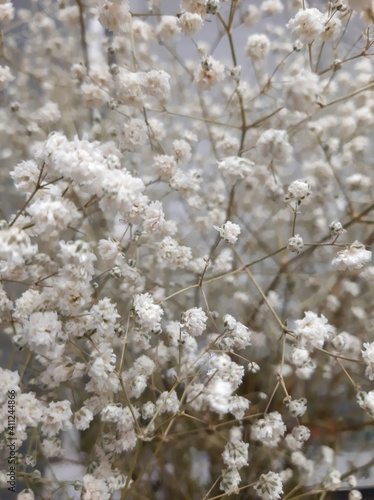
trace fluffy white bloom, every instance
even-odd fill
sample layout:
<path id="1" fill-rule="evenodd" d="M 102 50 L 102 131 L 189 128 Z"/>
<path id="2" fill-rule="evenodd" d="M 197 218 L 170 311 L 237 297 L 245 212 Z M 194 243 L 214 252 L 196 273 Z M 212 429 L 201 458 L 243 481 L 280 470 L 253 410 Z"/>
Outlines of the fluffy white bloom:
<path id="1" fill-rule="evenodd" d="M 55 123 L 61 119 L 61 113 L 59 109 L 58 104 L 52 101 L 48 101 L 45 105 L 39 108 L 35 113 L 35 118 L 39 125 L 42 126 L 49 125 Z"/>
<path id="2" fill-rule="evenodd" d="M 156 410 L 156 406 L 153 402 L 149 401 L 143 405 L 142 410 L 142 418 L 145 420 L 152 418 Z"/>
<path id="3" fill-rule="evenodd" d="M 210 56 L 202 61 L 199 66 L 195 73 L 194 80 L 199 90 L 209 90 L 223 80 L 224 76 L 224 65 Z"/>
<path id="4" fill-rule="evenodd" d="M 230 440 L 226 445 L 223 453 L 222 454 L 223 462 L 230 468 L 234 468 L 239 469 L 247 465 L 248 465 L 248 450 L 249 444 L 244 442 L 239 439 Z"/>
<path id="5" fill-rule="evenodd" d="M 0 90 L 2 90 L 7 87 L 7 85 L 15 79 L 15 78 L 12 74 L 8 66 L 0 66 Z M 0 5 L 0 11 L 1 9 L 2 5 Z M 0 14 L 0 19 L 1 17 L 1 12 Z"/>
<path id="6" fill-rule="evenodd" d="M 75 225 L 81 217 L 81 214 L 73 202 L 60 196 L 56 196 L 45 194 L 43 194 L 27 207 L 27 212 L 32 216 L 32 220 L 36 232 L 41 235 L 42 239 L 48 239 L 59 231 L 63 231 L 70 225 Z"/>
<path id="7" fill-rule="evenodd" d="M 115 333 L 114 329 L 117 321 L 120 317 L 117 311 L 116 304 L 115 306 L 107 296 L 92 307 L 90 313 L 92 316 L 98 333 L 100 337 L 105 338 L 112 337 Z"/>
<path id="8" fill-rule="evenodd" d="M 284 165 L 292 159 L 293 149 L 288 140 L 287 132 L 284 130 L 269 129 L 262 133 L 257 142 L 256 149 L 265 162 L 273 161 L 277 165 Z"/>
<path id="9" fill-rule="evenodd" d="M 177 140 L 173 141 L 173 146 L 174 156 L 178 164 L 186 163 L 190 160 L 192 155 L 191 152 L 191 147 L 189 143 L 185 140 L 183 139 L 179 139 L 181 140 Z"/>
<path id="10" fill-rule="evenodd" d="M 261 9 L 265 14 L 269 16 L 277 14 L 283 11 L 284 7 L 282 2 L 280 1 L 282 0 L 264 0 L 261 5 Z"/>
<path id="11" fill-rule="evenodd" d="M 55 348 L 56 340 L 62 333 L 62 325 L 58 318 L 56 311 L 50 311 L 48 312 L 37 312 L 30 315 L 29 320 L 24 321 L 24 338 L 31 350 L 32 350 L 39 354 L 46 355 L 46 356 L 51 354 Z"/>
<path id="12" fill-rule="evenodd" d="M 328 473 L 324 479 L 324 485 L 325 489 L 329 491 L 333 491 L 337 489 L 341 484 L 341 473 L 337 470 L 332 470 L 332 471 Z"/>
<path id="13" fill-rule="evenodd" d="M 86 390 L 100 394 L 110 391 L 117 392 L 119 385 L 118 377 L 114 372 L 115 368 L 116 356 L 108 343 L 101 342 L 95 351 L 91 354 L 92 360 L 88 370 L 88 374 L 91 378 L 90 382 L 86 386 Z"/>
<path id="14" fill-rule="evenodd" d="M 92 475 L 86 474 L 83 478 L 82 500 L 108 500 L 111 496 L 108 486 L 105 480 L 103 479 L 96 478 Z"/>
<path id="15" fill-rule="evenodd" d="M 281 478 L 279 474 L 270 471 L 266 474 L 262 474 L 254 487 L 257 492 L 262 500 L 275 500 L 282 497 L 280 496 L 283 492 L 283 486 Z"/>
<path id="16" fill-rule="evenodd" d="M 6 261 L 10 264 L 20 266 L 24 264 L 26 260 L 34 256 L 37 252 L 37 245 L 32 245 L 29 235 L 21 229 L 13 226 L 12 228 L 0 230 L 0 258 Z"/>
<path id="17" fill-rule="evenodd" d="M 15 166 L 13 170 L 10 174 L 13 179 L 16 189 L 24 193 L 30 193 L 36 188 L 38 180 L 40 174 L 40 170 L 38 164 L 33 160 L 29 160 L 27 161 L 23 161 Z"/>
<path id="18" fill-rule="evenodd" d="M 224 491 L 226 495 L 227 494 L 230 494 L 234 492 L 238 487 L 240 483 L 241 479 L 239 472 L 236 468 L 231 468 L 223 470 L 222 475 L 222 479 L 220 485 L 220 489 Z"/>
<path id="19" fill-rule="evenodd" d="M 241 421 L 245 415 L 245 411 L 249 408 L 250 404 L 250 402 L 247 398 L 235 395 L 234 395 L 230 398 L 229 403 L 229 411 L 237 420 Z"/>
<path id="20" fill-rule="evenodd" d="M 321 35 L 321 39 L 325 41 L 330 40 L 334 40 L 340 35 L 342 28 L 342 23 L 341 19 L 337 16 L 332 16 L 332 17 L 327 14 L 325 14 L 324 23 L 324 30 Z"/>
<path id="21" fill-rule="evenodd" d="M 191 169 L 185 172 L 179 169 L 178 168 L 173 175 L 170 180 L 170 186 L 174 189 L 179 191 L 183 194 L 190 194 L 199 191 L 202 180 L 200 170 L 196 169 Z"/>
<path id="22" fill-rule="evenodd" d="M 170 75 L 166 71 L 162 70 L 152 70 L 148 72 L 140 72 L 139 77 L 139 82 L 143 92 L 148 95 L 156 97 L 158 99 L 167 99 L 170 94 Z"/>
<path id="23" fill-rule="evenodd" d="M 54 436 L 63 430 L 67 430 L 71 428 L 72 424 L 70 420 L 73 415 L 70 407 L 71 403 L 67 400 L 56 402 L 51 402 L 44 412 L 41 419 L 42 423 L 41 429 L 43 434 L 49 437 Z"/>
<path id="24" fill-rule="evenodd" d="M 111 239 L 103 239 L 99 240 L 98 246 L 98 250 L 101 257 L 104 261 L 113 261 L 120 255 L 121 249 L 121 245 L 117 240 Z"/>
<path id="25" fill-rule="evenodd" d="M 14 18 L 14 8 L 13 4 L 11 0 L 7 1 L 8 0 L 2 0 L 1 4 L 0 5 L 0 22 L 4 24 L 4 25 L 10 21 Z"/>
<path id="26" fill-rule="evenodd" d="M 293 36 L 297 38 L 304 43 L 311 43 L 316 38 L 321 35 L 324 30 L 324 17 L 322 12 L 315 8 L 308 9 L 300 9 L 294 18 L 290 20 L 287 26 L 291 31 Z"/>
<path id="27" fill-rule="evenodd" d="M 344 250 L 340 251 L 332 261 L 332 265 L 338 270 L 351 270 L 360 269 L 367 263 L 371 261 L 372 257 L 372 251 L 366 250 L 365 245 L 356 240 L 355 242 L 350 245 L 350 247 Z"/>
<path id="28" fill-rule="evenodd" d="M 374 418 L 374 390 L 373 390 L 369 392 L 362 391 L 357 394 L 357 400 L 360 407 L 367 411 L 369 415 L 373 418 Z"/>
<path id="29" fill-rule="evenodd" d="M 164 214 L 163 207 L 161 202 L 157 200 L 149 204 L 142 215 L 144 220 L 143 225 L 143 230 L 146 235 L 164 235 L 169 233 L 174 234 L 176 231 L 176 224 L 172 221 L 167 221 Z"/>
<path id="30" fill-rule="evenodd" d="M 245 47 L 246 54 L 254 61 L 258 61 L 263 60 L 269 51 L 270 47 L 270 40 L 266 35 L 262 34 L 254 34 L 249 36 Z"/>
<path id="31" fill-rule="evenodd" d="M 302 399 L 298 399 L 290 401 L 288 405 L 288 410 L 292 417 L 299 417 L 303 416 L 306 411 L 307 407 L 306 404 L 307 400 L 304 398 L 300 398 Z"/>
<path id="32" fill-rule="evenodd" d="M 160 258 L 168 264 L 169 264 L 172 269 L 181 268 L 185 268 L 192 257 L 192 250 L 188 247 L 179 245 L 178 242 L 169 236 L 167 236 L 160 242 L 158 246 Z"/>
<path id="33" fill-rule="evenodd" d="M 8 390 L 14 390 L 18 393 L 20 389 L 18 385 L 20 381 L 20 377 L 17 371 L 11 372 L 13 371 L 6 369 L 2 369 L 0 366 L 0 404 L 4 403 L 6 399 Z"/>
<path id="34" fill-rule="evenodd" d="M 213 355 L 209 361 L 209 366 L 208 377 L 214 375 L 218 378 L 231 383 L 233 390 L 239 387 L 240 384 L 244 375 L 244 367 L 238 364 L 231 360 L 231 358 L 227 354 Z"/>
<path id="35" fill-rule="evenodd" d="M 205 331 L 208 318 L 205 312 L 200 308 L 195 307 L 188 310 L 182 314 L 182 319 L 180 325 L 183 330 L 194 337 L 199 336 Z"/>
<path id="36" fill-rule="evenodd" d="M 362 350 L 362 356 L 367 366 L 365 373 L 368 376 L 369 380 L 374 380 L 374 342 L 370 343 L 364 343 L 363 346 L 365 350 Z"/>
<path id="37" fill-rule="evenodd" d="M 214 377 L 207 389 L 207 401 L 211 409 L 212 410 L 219 414 L 225 414 L 229 412 L 229 406 L 231 395 L 233 391 L 233 387 L 231 383 L 223 380 L 219 378 Z"/>
<path id="38" fill-rule="evenodd" d="M 162 41 L 167 43 L 173 41 L 178 33 L 182 30 L 179 28 L 178 18 L 174 16 L 164 15 L 158 25 L 156 30 L 157 34 Z"/>
<path id="39" fill-rule="evenodd" d="M 350 491 L 348 496 L 348 500 L 360 500 L 364 497 L 362 497 L 362 493 L 358 490 L 355 490 Z"/>
<path id="40" fill-rule="evenodd" d="M 95 84 L 91 83 L 86 83 L 81 85 L 80 89 L 83 103 L 86 108 L 98 108 L 104 105 L 108 100 L 108 94 L 102 88 Z"/>
<path id="41" fill-rule="evenodd" d="M 302 71 L 298 71 L 297 74 L 292 74 L 284 86 L 284 95 L 286 107 L 291 111 L 307 112 L 311 106 L 316 100 L 318 95 L 322 89 L 318 75 L 304 68 Z"/>
<path id="42" fill-rule="evenodd" d="M 304 347 L 311 352 L 315 348 L 322 348 L 326 340 L 328 340 L 333 332 L 332 326 L 328 324 L 328 320 L 322 315 L 320 317 L 315 313 L 311 311 L 305 311 L 303 319 L 297 320 L 295 322 L 295 328 L 294 333 L 299 342 L 299 346 Z"/>
<path id="43" fill-rule="evenodd" d="M 13 303 L 8 297 L 1 283 L 0 284 L 0 316 L 6 312 L 8 310 L 12 310 L 13 308 Z"/>
<path id="44" fill-rule="evenodd" d="M 314 470 L 314 463 L 312 460 L 308 460 L 304 454 L 299 450 L 298 451 L 294 451 L 291 455 L 291 462 L 301 471 L 304 476 L 309 477 L 311 476 Z"/>
<path id="45" fill-rule="evenodd" d="M 158 330 L 160 327 L 160 323 L 163 312 L 162 308 L 154 303 L 154 298 L 148 293 L 143 294 L 139 294 L 134 296 L 134 309 L 137 317 L 137 321 L 142 329 L 149 331 L 154 330 Z"/>
<path id="46" fill-rule="evenodd" d="M 310 353 L 306 348 L 300 347 L 294 347 L 292 352 L 291 354 L 291 358 L 292 362 L 295 366 L 300 367 L 309 361 L 310 357 Z"/>
<path id="47" fill-rule="evenodd" d="M 160 407 L 159 413 L 160 415 L 164 413 L 171 413 L 176 414 L 179 410 L 179 402 L 176 391 L 172 391 L 170 394 L 168 391 L 164 391 L 159 397 L 156 402 L 156 408 L 159 409 Z"/>
<path id="48" fill-rule="evenodd" d="M 355 475 L 352 474 L 348 476 L 346 480 L 348 485 L 352 488 L 353 488 L 357 487 L 358 481 L 357 483 L 357 479 Z"/>
<path id="49" fill-rule="evenodd" d="M 128 28 L 129 22 L 131 22 L 131 17 L 127 0 L 100 0 L 98 9 L 99 11 L 99 22 L 107 29 L 115 33 L 122 32 L 126 32 Z"/>
<path id="50" fill-rule="evenodd" d="M 271 447 L 276 447 L 284 435 L 286 431 L 286 426 L 283 421 L 280 413 L 275 411 L 265 415 L 264 419 L 260 419 L 252 425 L 251 432 L 251 439 L 259 441 L 266 446 Z"/>
<path id="51" fill-rule="evenodd" d="M 128 105 L 136 106 L 140 105 L 143 101 L 144 95 L 144 88 L 142 85 L 142 73 L 138 72 L 139 73 L 132 72 L 124 68 L 119 68 L 118 72 L 116 75 L 116 81 L 118 88 L 118 98 L 120 103 Z"/>
<path id="52" fill-rule="evenodd" d="M 120 144 L 123 149 L 130 151 L 134 151 L 137 147 L 146 145 L 145 144 L 149 141 L 147 125 L 143 120 L 137 119 L 132 119 L 127 123 L 125 123 L 121 131 L 120 138 Z"/>
<path id="53" fill-rule="evenodd" d="M 31 489 L 24 489 L 26 490 L 22 490 L 17 496 L 17 500 L 35 500 L 35 496 Z"/>
<path id="54" fill-rule="evenodd" d="M 228 179 L 231 183 L 235 183 L 238 180 L 246 178 L 252 174 L 253 172 L 254 163 L 247 159 L 236 156 L 233 156 L 224 158 L 218 162 L 218 166 L 224 177 Z"/>
<path id="55" fill-rule="evenodd" d="M 231 351 L 235 349 L 243 349 L 250 345 L 250 340 L 252 332 L 244 325 L 236 320 L 232 315 L 226 314 L 223 318 L 225 329 L 224 334 L 219 338 L 217 342 L 217 346 L 221 349 Z"/>
<path id="56" fill-rule="evenodd" d="M 311 433 L 309 429 L 306 426 L 300 425 L 293 428 L 295 429 L 292 430 L 292 434 L 298 441 L 303 442 L 307 441 L 310 437 Z"/>
<path id="57" fill-rule="evenodd" d="M 165 155 L 156 155 L 154 158 L 154 167 L 158 175 L 165 178 L 170 179 L 176 172 L 178 168 L 175 158 L 173 156 Z"/>
<path id="58" fill-rule="evenodd" d="M 310 195 L 311 191 L 311 187 L 308 181 L 301 179 L 293 181 L 288 187 L 287 192 L 285 199 L 286 201 L 293 200 L 300 202 Z"/>
<path id="59" fill-rule="evenodd" d="M 231 222 L 232 221 L 228 221 L 220 227 L 214 226 L 214 230 L 215 229 L 219 232 L 221 237 L 229 243 L 231 244 L 235 244 L 241 231 L 239 225 Z"/>
<path id="60" fill-rule="evenodd" d="M 201 29 L 203 22 L 202 16 L 197 13 L 185 12 L 180 17 L 178 21 L 180 27 L 183 33 L 187 36 L 192 36 Z"/>
<path id="61" fill-rule="evenodd" d="M 77 430 L 85 430 L 89 427 L 92 420 L 93 420 L 94 416 L 92 412 L 89 408 L 85 407 L 81 407 L 78 411 L 74 413 L 74 425 Z"/>
<path id="62" fill-rule="evenodd" d="M 261 17 L 261 10 L 256 6 L 252 4 L 250 5 L 249 5 L 244 13 L 243 21 L 246 27 L 250 28 L 259 22 L 259 21 Z"/>
<path id="63" fill-rule="evenodd" d="M 347 231 L 343 228 L 342 223 L 338 221 L 334 221 L 330 223 L 329 227 L 332 237 L 340 236 L 342 234 Z"/>
<path id="64" fill-rule="evenodd" d="M 299 254 L 303 247 L 304 247 L 304 243 L 302 237 L 298 234 L 295 235 L 288 240 L 287 247 L 289 251 Z"/>

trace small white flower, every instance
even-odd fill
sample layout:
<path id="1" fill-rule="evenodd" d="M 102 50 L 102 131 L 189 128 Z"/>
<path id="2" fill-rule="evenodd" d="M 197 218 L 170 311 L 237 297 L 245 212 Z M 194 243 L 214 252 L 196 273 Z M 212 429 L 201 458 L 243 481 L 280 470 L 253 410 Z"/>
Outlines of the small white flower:
<path id="1" fill-rule="evenodd" d="M 299 254 L 303 247 L 304 247 L 304 243 L 302 237 L 298 234 L 294 235 L 296 236 L 291 237 L 288 241 L 287 247 L 289 251 Z"/>
<path id="2" fill-rule="evenodd" d="M 294 181 L 289 185 L 285 199 L 284 201 L 295 200 L 299 203 L 311 194 L 311 187 L 308 181 L 300 179 L 295 181 Z"/>
<path id="3" fill-rule="evenodd" d="M 199 90 L 210 90 L 214 86 L 221 82 L 224 77 L 224 65 L 212 57 L 208 57 L 201 62 L 195 74 L 194 80 Z"/>
<path id="4" fill-rule="evenodd" d="M 241 479 L 240 475 L 237 469 L 235 468 L 228 468 L 230 469 L 225 469 L 222 473 L 222 480 L 220 484 L 220 489 L 224 491 L 226 494 L 230 494 L 234 492 L 238 487 L 240 483 Z"/>
<path id="5" fill-rule="evenodd" d="M 328 340 L 334 329 L 328 324 L 328 320 L 322 315 L 320 317 L 315 313 L 311 311 L 305 311 L 303 319 L 295 321 L 296 327 L 294 331 L 295 335 L 298 340 L 301 347 L 304 347 L 311 352 L 314 348 L 322 348 L 326 340 Z"/>
<path id="6" fill-rule="evenodd" d="M 372 251 L 366 250 L 365 245 L 356 240 L 350 247 L 346 249 L 339 252 L 332 262 L 332 265 L 336 267 L 337 270 L 351 270 L 360 269 L 367 263 L 371 261 L 372 257 Z"/>
<path id="7" fill-rule="evenodd" d="M 228 242 L 232 244 L 235 244 L 241 231 L 239 225 L 228 221 L 220 227 L 214 226 L 214 230 L 215 228 L 219 232 L 221 237 Z"/>
<path id="8" fill-rule="evenodd" d="M 286 427 L 279 412 L 275 411 L 265 415 L 263 419 L 259 419 L 257 422 L 252 425 L 251 432 L 251 439 L 259 441 L 264 445 L 271 448 L 277 446 L 281 439 L 284 435 L 286 431 Z"/>
<path id="9" fill-rule="evenodd" d="M 345 232 L 346 232 L 341 223 L 342 222 L 337 221 L 333 221 L 329 226 L 329 227 L 331 234 L 332 237 L 336 237 L 339 236 Z"/>
<path id="10" fill-rule="evenodd" d="M 283 488 L 282 481 L 280 475 L 271 471 L 266 474 L 262 474 L 259 479 L 254 488 L 263 500 L 275 500 L 281 497 L 282 492 L 283 494 Z"/>
<path id="11" fill-rule="evenodd" d="M 253 34 L 248 38 L 247 43 L 245 49 L 247 55 L 254 61 L 259 61 L 264 59 L 270 48 L 270 41 L 266 35 L 262 34 Z"/>
<path id="12" fill-rule="evenodd" d="M 296 14 L 295 18 L 291 19 L 286 26 L 291 30 L 293 36 L 297 38 L 304 43 L 310 43 L 321 34 L 324 30 L 324 14 L 314 7 L 309 9 L 300 9 Z"/>
<path id="13" fill-rule="evenodd" d="M 291 416 L 295 417 L 299 417 L 303 416 L 306 411 L 307 407 L 306 405 L 306 401 L 305 397 L 300 399 L 292 400 L 288 405 L 288 409 Z"/>
<path id="14" fill-rule="evenodd" d="M 351 490 L 348 496 L 348 500 L 360 500 L 362 499 L 362 495 L 360 491 L 358 490 Z"/>
<path id="15" fill-rule="evenodd" d="M 328 473 L 324 480 L 324 485 L 325 489 L 329 491 L 333 491 L 335 490 L 340 486 L 341 482 L 341 473 L 337 470 L 332 470 L 332 471 Z"/>
<path id="16" fill-rule="evenodd" d="M 182 329 L 194 337 L 199 336 L 205 331 L 206 325 L 208 318 L 204 311 L 200 308 L 195 307 L 186 311 L 182 316 L 182 320 L 180 324 Z"/>

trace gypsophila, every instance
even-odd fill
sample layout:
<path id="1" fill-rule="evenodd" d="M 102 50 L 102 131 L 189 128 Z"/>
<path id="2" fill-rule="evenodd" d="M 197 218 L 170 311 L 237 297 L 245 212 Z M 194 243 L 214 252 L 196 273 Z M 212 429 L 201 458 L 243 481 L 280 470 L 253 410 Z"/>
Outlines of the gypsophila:
<path id="1" fill-rule="evenodd" d="M 289 251 L 299 254 L 302 249 L 304 246 L 303 240 L 301 236 L 297 234 L 296 235 L 292 237 L 288 240 L 287 247 Z"/>
<path id="2" fill-rule="evenodd" d="M 263 500 L 274 500 L 280 498 L 283 491 L 283 486 L 281 478 L 279 474 L 270 471 L 266 474 L 262 474 L 254 487 L 254 488 L 261 498 Z"/>
<path id="3" fill-rule="evenodd" d="M 219 232 L 221 237 L 229 243 L 234 244 L 237 242 L 238 236 L 241 232 L 240 227 L 239 225 L 231 222 L 232 221 L 228 221 L 220 227 L 214 226 L 214 230 L 215 228 Z"/>
<path id="4" fill-rule="evenodd" d="M 311 194 L 311 188 L 309 182 L 305 180 L 296 180 L 291 183 L 288 187 L 287 192 L 285 199 L 287 201 L 294 200 L 299 203 Z"/>
<path id="5" fill-rule="evenodd" d="M 344 250 L 340 251 L 332 261 L 332 265 L 338 270 L 347 270 L 351 271 L 356 269 L 360 269 L 366 264 L 371 261 L 372 257 L 372 251 L 366 250 L 365 245 L 356 240 L 355 242 L 350 245 L 350 247 Z"/>
<path id="6" fill-rule="evenodd" d="M 285 433 L 286 427 L 279 412 L 275 411 L 265 415 L 264 419 L 260 419 L 252 425 L 251 432 L 251 439 L 259 441 L 265 446 L 271 447 L 276 447 Z"/>
<path id="7" fill-rule="evenodd" d="M 370 0 L 333 0 L 326 6 L 300 0 L 261 0 L 255 3 L 224 0 L 136 1 L 125 0 L 45 1 L 19 2 L 0 0 L 0 98 L 0 187 L 0 449 L 7 453 L 0 469 L 0 486 L 7 487 L 16 468 L 16 496 L 23 500 L 75 495 L 83 500 L 97 500 L 123 497 L 166 498 L 237 496 L 277 499 L 298 485 L 300 492 L 350 488 L 349 500 L 359 500 L 357 480 L 334 470 L 346 440 L 356 456 L 364 450 L 355 438 L 356 426 L 374 418 L 374 381 L 372 226 L 374 211 L 372 200 L 373 64 L 369 48 L 374 11 Z M 329 432 L 328 446 L 316 443 L 315 426 L 328 429 L 341 408 L 351 424 L 341 433 Z M 69 462 L 68 483 L 60 474 Z M 357 478 L 365 471 L 358 461 Z M 50 461 L 54 474 L 44 467 Z"/>
<path id="8" fill-rule="evenodd" d="M 299 40 L 304 43 L 310 43 L 323 32 L 324 28 L 324 20 L 323 15 L 318 9 L 314 8 L 307 9 L 300 9 L 294 18 L 290 20 L 287 26 L 291 31 L 293 36 Z"/>
<path id="9" fill-rule="evenodd" d="M 320 317 L 315 313 L 311 311 L 305 311 L 303 319 L 294 321 L 296 326 L 294 333 L 301 347 L 304 347 L 311 352 L 315 348 L 322 348 L 325 341 L 329 339 L 333 331 L 332 327 L 328 323 L 327 319 L 322 314 Z"/>

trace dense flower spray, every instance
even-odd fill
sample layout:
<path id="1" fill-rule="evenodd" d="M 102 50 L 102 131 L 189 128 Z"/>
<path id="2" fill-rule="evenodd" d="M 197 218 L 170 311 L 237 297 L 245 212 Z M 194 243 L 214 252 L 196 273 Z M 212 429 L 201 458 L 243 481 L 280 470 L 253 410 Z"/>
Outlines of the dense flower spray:
<path id="1" fill-rule="evenodd" d="M 8 478 L 13 476 L 18 500 L 181 498 L 204 500 L 226 496 L 268 500 L 301 498 L 316 493 L 321 499 L 340 488 L 352 500 L 360 499 L 361 478 L 370 472 L 370 464 L 348 462 L 346 452 L 372 451 L 369 443 L 360 442 L 360 431 L 373 423 L 374 407 L 373 244 L 373 61 L 373 5 L 367 1 L 315 2 L 268 0 L 185 0 L 169 2 L 158 0 L 35 0 L 23 8 L 9 0 L 0 0 L 1 193 L 0 202 L 0 348 L 0 438 L 0 488 L 13 487 Z"/>

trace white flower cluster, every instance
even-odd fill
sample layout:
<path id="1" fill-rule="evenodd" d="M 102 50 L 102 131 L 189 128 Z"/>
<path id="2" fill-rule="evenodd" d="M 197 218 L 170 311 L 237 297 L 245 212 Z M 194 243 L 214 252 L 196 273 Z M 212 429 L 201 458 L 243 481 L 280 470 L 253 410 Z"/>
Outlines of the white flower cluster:
<path id="1" fill-rule="evenodd" d="M 244 179 L 251 175 L 253 172 L 254 163 L 247 159 L 236 156 L 233 156 L 224 158 L 218 162 L 219 169 L 228 181 L 233 184 L 240 179 Z"/>
<path id="2" fill-rule="evenodd" d="M 257 493 L 258 493 L 262 500 L 275 500 L 282 497 L 283 490 L 283 486 L 281 478 L 279 474 L 271 471 L 266 474 L 262 474 L 254 487 Z"/>
<path id="3" fill-rule="evenodd" d="M 308 181 L 300 179 L 292 182 L 288 187 L 287 192 L 285 199 L 286 201 L 293 200 L 297 201 L 299 203 L 311 194 L 311 187 Z"/>
<path id="4" fill-rule="evenodd" d="M 362 356 L 367 366 L 366 369 L 365 373 L 369 380 L 374 380 L 374 342 L 370 343 L 363 343 L 364 350 L 360 351 L 362 352 Z"/>
<path id="5" fill-rule="evenodd" d="M 228 221 L 225 223 L 220 227 L 214 226 L 214 230 L 215 228 L 219 232 L 221 237 L 229 243 L 234 245 L 237 241 L 239 233 L 240 235 L 241 230 L 239 225 L 231 222 L 232 221 Z"/>
<path id="6" fill-rule="evenodd" d="M 350 245 L 350 247 L 344 250 L 340 251 L 332 261 L 332 265 L 338 270 L 351 270 L 360 269 L 366 264 L 371 261 L 372 257 L 372 252 L 366 249 L 364 245 L 358 241 L 356 241 Z"/>
<path id="7" fill-rule="evenodd" d="M 266 414 L 264 418 L 259 420 L 252 425 L 251 430 L 251 439 L 262 442 L 261 443 L 265 446 L 272 448 L 277 446 L 284 435 L 286 431 L 286 426 L 283 421 L 280 412 L 275 411 L 268 414 Z"/>
<path id="8" fill-rule="evenodd" d="M 369 444 L 356 439 L 356 430 L 374 416 L 374 347 L 372 325 L 374 267 L 371 263 L 373 236 L 372 162 L 374 151 L 373 59 L 369 58 L 374 8 L 370 0 L 346 0 L 310 5 L 299 1 L 262 0 L 258 3 L 223 0 L 182 0 L 178 2 L 113 0 L 59 1 L 32 0 L 19 8 L 10 0 L 0 0 L 1 189 L 0 258 L 0 450 L 15 452 L 20 500 L 71 496 L 72 483 L 82 500 L 118 498 L 200 498 L 242 495 L 270 500 L 350 487 L 349 500 L 360 499 L 361 466 L 356 478 L 343 475 L 334 467 L 344 437 L 356 453 L 370 451 Z M 342 433 L 328 433 L 329 446 L 316 446 L 315 427 L 330 429 L 342 407 L 350 423 Z M 0 462 L 0 487 L 7 484 L 9 460 Z M 16 417 L 11 451 L 7 445 L 13 426 L 9 425 L 13 399 Z M 69 461 L 69 483 L 62 481 L 57 469 Z M 43 467 L 50 460 L 54 474 Z"/>
<path id="9" fill-rule="evenodd" d="M 240 469 L 248 464 L 248 450 L 249 444 L 244 442 L 242 439 L 242 432 L 240 428 L 235 427 L 230 430 L 230 438 L 222 454 L 223 461 L 227 467 L 222 473 L 222 480 L 219 487 L 227 494 L 234 492 L 237 488 L 241 480 L 239 470 Z"/>
<path id="10" fill-rule="evenodd" d="M 315 348 L 322 348 L 326 340 L 329 340 L 333 332 L 333 328 L 328 324 L 328 320 L 322 315 L 320 317 L 315 313 L 311 311 L 305 311 L 303 319 L 297 320 L 295 322 L 295 328 L 294 332 L 300 347 L 305 348 L 309 351 L 311 351 Z"/>

